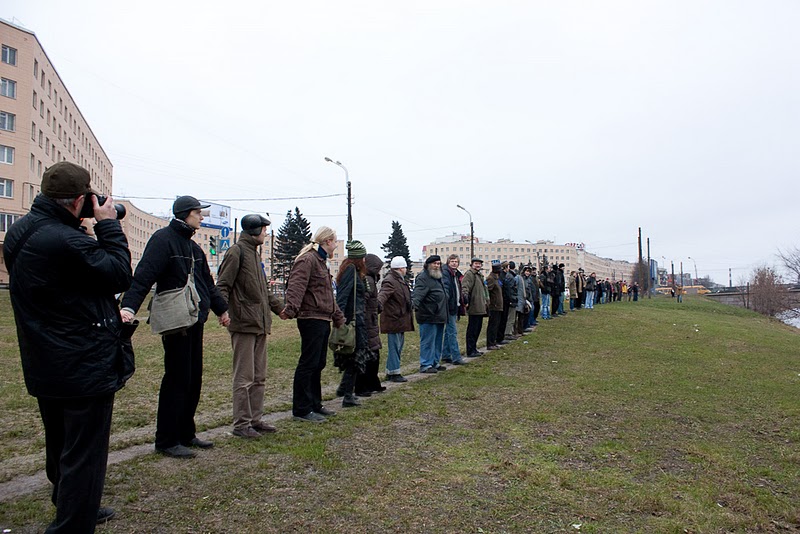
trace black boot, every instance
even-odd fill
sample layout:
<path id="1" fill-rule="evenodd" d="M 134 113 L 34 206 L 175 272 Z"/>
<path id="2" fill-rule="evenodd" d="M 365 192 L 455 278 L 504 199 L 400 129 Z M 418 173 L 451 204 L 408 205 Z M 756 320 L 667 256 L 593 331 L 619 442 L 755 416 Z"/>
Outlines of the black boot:
<path id="1" fill-rule="evenodd" d="M 343 397 L 342 406 L 345 407 L 354 407 L 361 406 L 361 403 L 356 395 L 352 394 L 347 394 Z"/>

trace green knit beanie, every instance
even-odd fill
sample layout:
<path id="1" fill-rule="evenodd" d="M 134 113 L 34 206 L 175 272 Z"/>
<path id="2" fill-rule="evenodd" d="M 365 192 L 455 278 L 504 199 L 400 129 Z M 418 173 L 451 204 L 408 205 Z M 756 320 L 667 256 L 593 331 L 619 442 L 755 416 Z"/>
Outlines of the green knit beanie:
<path id="1" fill-rule="evenodd" d="M 367 252 L 366 248 L 363 243 L 357 240 L 353 240 L 346 243 L 347 257 L 351 259 L 358 259 L 366 257 Z"/>

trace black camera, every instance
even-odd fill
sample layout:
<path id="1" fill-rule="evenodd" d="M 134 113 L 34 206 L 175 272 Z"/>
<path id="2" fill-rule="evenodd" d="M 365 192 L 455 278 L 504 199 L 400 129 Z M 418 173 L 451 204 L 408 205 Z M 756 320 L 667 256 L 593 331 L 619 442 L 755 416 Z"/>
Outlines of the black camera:
<path id="1" fill-rule="evenodd" d="M 87 193 L 83 207 L 78 217 L 83 219 L 94 217 L 94 206 L 92 200 L 93 193 Z M 126 209 L 124 205 L 120 204 L 116 204 L 114 205 L 116 212 L 116 219 L 121 220 L 126 216 Z M 97 195 L 98 205 L 103 206 L 107 200 L 107 197 L 102 195 Z"/>

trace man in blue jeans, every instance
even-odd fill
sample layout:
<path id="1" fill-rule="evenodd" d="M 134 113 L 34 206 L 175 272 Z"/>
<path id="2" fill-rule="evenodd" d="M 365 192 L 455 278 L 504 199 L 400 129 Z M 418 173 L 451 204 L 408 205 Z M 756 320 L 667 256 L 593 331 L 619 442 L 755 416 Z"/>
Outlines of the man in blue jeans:
<path id="1" fill-rule="evenodd" d="M 447 265 L 442 267 L 442 280 L 444 285 L 448 292 L 448 319 L 445 326 L 443 347 L 442 352 L 442 362 L 458 364 L 462 363 L 460 349 L 458 344 L 457 329 L 457 322 L 463 313 L 462 300 L 462 291 L 461 282 L 463 275 L 458 269 L 460 262 L 458 255 L 452 253 L 448 258 Z"/>
<path id="2" fill-rule="evenodd" d="M 444 366 L 439 365 L 441 357 L 443 337 L 445 325 L 448 319 L 448 292 L 442 281 L 441 258 L 437 255 L 432 255 L 426 259 L 424 269 L 416 278 L 412 299 L 420 334 L 420 372 L 430 374 L 445 370 Z"/>
<path id="3" fill-rule="evenodd" d="M 412 312 L 413 308 L 410 291 L 405 277 L 407 270 L 407 260 L 401 256 L 395 256 L 390 262 L 390 270 L 385 277 L 378 294 L 378 303 L 380 310 L 380 332 L 387 334 L 388 344 L 388 354 L 386 364 L 386 380 L 392 382 L 404 382 L 408 380 L 401 375 L 401 354 L 403 349 L 405 332 L 414 330 Z"/>

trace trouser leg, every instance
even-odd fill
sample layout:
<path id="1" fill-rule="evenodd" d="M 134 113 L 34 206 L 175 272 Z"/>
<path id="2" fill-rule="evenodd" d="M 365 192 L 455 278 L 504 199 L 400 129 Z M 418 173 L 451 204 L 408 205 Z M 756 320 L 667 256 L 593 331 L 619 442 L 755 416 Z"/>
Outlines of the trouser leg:
<path id="1" fill-rule="evenodd" d="M 38 399 L 40 412 L 45 427 L 47 473 L 54 485 L 53 501 L 56 506 L 56 518 L 47 529 L 48 533 L 94 532 L 104 485 L 107 464 L 108 448 L 114 397 L 114 393 L 100 397 L 59 400 Z"/>
<path id="2" fill-rule="evenodd" d="M 293 416 L 303 416 L 321 407 L 321 388 L 320 379 L 322 370 L 326 366 L 327 344 L 330 333 L 330 325 L 328 321 L 313 319 L 297 319 L 297 325 L 301 339 L 301 352 L 294 376 L 293 391 Z"/>
<path id="3" fill-rule="evenodd" d="M 196 324 L 183 333 L 162 336 L 162 343 L 165 351 L 164 362 L 164 373 L 159 394 L 155 443 L 157 448 L 165 449 L 191 440 L 194 436 L 194 423 L 193 418 L 199 399 L 202 380 L 202 346 L 203 324 Z"/>
<path id="4" fill-rule="evenodd" d="M 401 360 L 401 356 L 404 343 L 404 333 L 387 333 L 388 347 L 388 354 L 386 364 L 386 371 L 387 375 L 400 374 Z"/>

